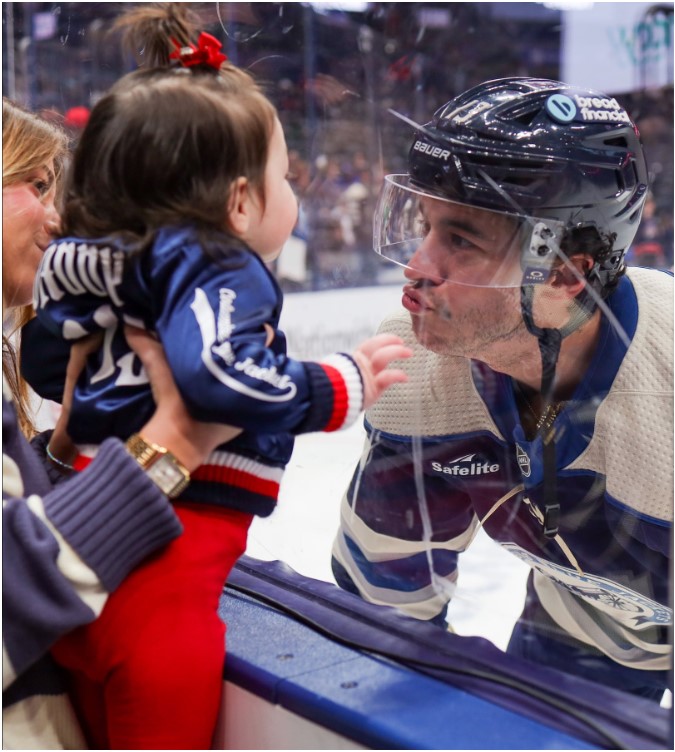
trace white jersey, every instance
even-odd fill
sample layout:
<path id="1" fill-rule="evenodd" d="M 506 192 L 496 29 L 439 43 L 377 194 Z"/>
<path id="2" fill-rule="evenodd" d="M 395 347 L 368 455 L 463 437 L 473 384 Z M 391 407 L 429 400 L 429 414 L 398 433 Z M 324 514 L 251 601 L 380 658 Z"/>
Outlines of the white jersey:
<path id="1" fill-rule="evenodd" d="M 368 435 L 362 461 L 345 496 L 334 556 L 366 600 L 394 606 L 418 618 L 431 619 L 444 610 L 457 577 L 457 553 L 467 548 L 481 521 L 488 534 L 533 569 L 528 592 L 563 633 L 594 647 L 620 664 L 643 669 L 669 669 L 671 660 L 666 627 L 671 623 L 669 565 L 673 502 L 673 288 L 670 274 L 631 268 L 607 302 L 631 340 L 628 349 L 604 316 L 597 350 L 584 380 L 556 420 L 557 492 L 560 509 L 557 535 L 543 536 L 544 499 L 541 437 L 525 439 L 510 378 L 474 361 L 431 353 L 416 343 L 406 311 L 388 318 L 379 330 L 402 336 L 416 352 L 405 364 L 410 380 L 387 391 L 367 415 Z"/>

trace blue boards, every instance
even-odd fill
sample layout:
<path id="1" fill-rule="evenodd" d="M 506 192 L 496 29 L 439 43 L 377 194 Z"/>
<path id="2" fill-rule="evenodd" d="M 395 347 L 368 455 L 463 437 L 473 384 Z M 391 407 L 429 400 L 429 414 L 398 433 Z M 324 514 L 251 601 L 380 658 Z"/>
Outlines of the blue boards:
<path id="1" fill-rule="evenodd" d="M 485 639 L 459 636 L 368 603 L 327 583 L 300 576 L 280 562 L 261 562 L 244 556 L 231 574 L 218 611 L 228 625 L 225 679 L 262 699 L 364 746 L 376 749 L 671 749 L 671 713 L 652 702 L 565 674 L 526 663 L 505 654 Z"/>

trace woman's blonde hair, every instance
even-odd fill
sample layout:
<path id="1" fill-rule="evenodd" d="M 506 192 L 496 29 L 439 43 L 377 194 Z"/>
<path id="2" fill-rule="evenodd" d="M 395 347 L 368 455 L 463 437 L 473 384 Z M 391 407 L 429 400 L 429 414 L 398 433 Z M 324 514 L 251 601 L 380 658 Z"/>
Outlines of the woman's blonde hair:
<path id="1" fill-rule="evenodd" d="M 50 123 L 33 113 L 3 97 L 3 137 L 2 150 L 3 172 L 2 188 L 24 182 L 34 171 L 53 163 L 57 190 L 67 152 L 68 143 L 66 134 L 55 125 Z M 32 306 L 15 307 L 6 312 L 3 307 L 3 375 L 12 393 L 21 430 L 30 438 L 36 433 L 30 410 L 27 385 L 20 376 L 18 342 L 19 330 L 33 315 Z M 16 346 L 9 340 L 14 334 Z"/>
<path id="2" fill-rule="evenodd" d="M 3 187 L 21 182 L 33 171 L 53 162 L 57 180 L 60 176 L 67 151 L 67 136 L 60 128 L 17 104 L 3 97 L 3 142 L 2 146 L 3 172 Z"/>

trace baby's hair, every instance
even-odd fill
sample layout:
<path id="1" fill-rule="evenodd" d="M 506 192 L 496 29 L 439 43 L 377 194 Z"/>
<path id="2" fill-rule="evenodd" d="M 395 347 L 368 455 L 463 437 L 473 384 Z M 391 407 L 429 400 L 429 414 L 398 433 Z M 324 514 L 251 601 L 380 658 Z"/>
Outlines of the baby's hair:
<path id="1" fill-rule="evenodd" d="M 139 66 L 148 68 L 168 66 L 170 62 L 170 55 L 174 50 L 173 39 L 181 48 L 193 43 L 198 22 L 196 15 L 190 10 L 187 3 L 153 3 L 152 5 L 144 6 L 126 12 L 116 21 L 114 28 L 122 31 L 122 44 L 124 49 L 136 57 Z"/>
<path id="2" fill-rule="evenodd" d="M 126 44 L 142 50 L 143 67 L 124 77 L 95 105 L 75 152 L 66 191 L 62 227 L 63 234 L 89 238 L 119 236 L 137 250 L 146 246 L 160 227 L 193 223 L 203 232 L 217 230 L 234 236 L 228 225 L 228 208 L 234 183 L 239 176 L 246 177 L 252 189 L 258 191 L 264 206 L 264 175 L 276 110 L 250 75 L 226 61 L 217 70 L 205 63 L 187 68 L 168 57 L 177 47 L 196 43 L 198 36 L 185 4 L 167 3 L 134 9 L 119 20 Z"/>

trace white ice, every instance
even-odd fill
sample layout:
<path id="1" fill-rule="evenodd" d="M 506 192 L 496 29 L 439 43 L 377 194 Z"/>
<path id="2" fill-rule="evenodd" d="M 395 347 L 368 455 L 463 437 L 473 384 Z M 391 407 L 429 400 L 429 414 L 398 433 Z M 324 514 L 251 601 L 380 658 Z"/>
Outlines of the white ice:
<path id="1" fill-rule="evenodd" d="M 350 429 L 332 433 L 317 433 L 300 436 L 283 480 L 278 507 L 270 518 L 255 520 L 250 531 L 247 554 L 265 560 L 281 559 L 302 575 L 333 582 L 329 554 L 338 527 L 340 502 L 361 453 L 364 437 L 363 421 L 359 419 Z M 295 357 L 317 359 L 333 350 L 350 350 L 362 339 L 374 334 L 381 319 L 389 312 L 400 306 L 401 286 L 394 278 L 391 285 L 286 295 L 281 325 L 288 337 L 289 353 Z M 467 552 L 461 555 L 459 582 L 447 616 L 457 634 L 484 636 L 502 649 L 506 647 L 513 625 L 522 608 L 525 594 L 525 581 L 529 568 L 480 531 Z"/>

